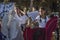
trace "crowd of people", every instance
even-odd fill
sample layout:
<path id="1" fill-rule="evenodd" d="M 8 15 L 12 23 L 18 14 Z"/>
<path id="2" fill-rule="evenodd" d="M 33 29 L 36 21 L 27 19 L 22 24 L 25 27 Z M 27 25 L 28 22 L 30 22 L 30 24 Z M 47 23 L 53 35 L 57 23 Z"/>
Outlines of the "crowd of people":
<path id="1" fill-rule="evenodd" d="M 50 13 L 46 13 L 48 12 L 47 7 L 42 6 L 37 9 L 39 10 L 35 10 L 33 7 L 33 11 L 29 12 L 25 10 L 23 12 L 20 8 L 19 10 L 19 7 L 16 6 L 15 3 L 12 3 L 8 2 L 10 3 L 7 2 L 5 3 L 1 3 L 0 6 L 1 4 L 0 11 L 0 37 L 1 35 L 0 40 L 24 40 L 24 36 L 23 35 L 26 28 L 29 27 L 33 29 L 34 28 L 41 28 L 39 29 L 37 30 L 35 34 L 34 32 L 33 39 L 34 40 L 38 40 L 38 38 L 41 33 L 41 32 L 43 33 L 45 32 L 42 32 L 42 30 L 40 29 L 44 29 L 46 25 L 46 23 L 52 18 L 50 17 L 56 16 L 50 11 L 52 13 L 48 14 Z M 43 38 L 43 40 L 44 40 L 44 39 Z"/>

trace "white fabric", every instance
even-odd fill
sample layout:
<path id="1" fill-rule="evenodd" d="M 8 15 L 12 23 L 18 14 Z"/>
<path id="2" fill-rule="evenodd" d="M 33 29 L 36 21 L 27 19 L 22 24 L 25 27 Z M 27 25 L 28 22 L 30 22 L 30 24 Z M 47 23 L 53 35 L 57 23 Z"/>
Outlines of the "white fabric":
<path id="1" fill-rule="evenodd" d="M 24 15 L 20 17 L 21 21 L 22 19 L 21 24 L 25 24 L 27 19 L 29 18 L 25 15 Z"/>
<path id="2" fill-rule="evenodd" d="M 22 35 L 21 27 L 20 27 L 22 20 L 18 17 L 19 16 L 15 13 L 10 14 L 12 15 L 12 17 L 9 24 L 10 34 L 10 40 L 11 40 L 17 37 L 19 30 L 21 35 Z M 22 36 L 22 38 L 23 38 L 23 37 Z"/>
<path id="3" fill-rule="evenodd" d="M 4 17 L 5 13 L 3 12 L 10 12 L 8 11 L 13 10 L 14 6 L 14 3 L 10 3 L 12 2 L 6 4 L 4 3 L 0 3 L 0 17 Z"/>
<path id="4" fill-rule="evenodd" d="M 0 17 L 3 17 L 4 13 L 3 12 L 3 7 L 4 7 L 3 3 L 0 3 Z"/>
<path id="5" fill-rule="evenodd" d="M 18 22 L 19 20 L 15 17 L 14 16 L 10 22 L 10 26 L 9 24 L 10 30 L 10 39 L 12 39 L 16 38 L 16 37 L 18 33 L 18 29 L 17 28 L 19 24 Z"/>
<path id="6" fill-rule="evenodd" d="M 4 18 L 2 19 L 2 23 L 1 32 L 8 38 L 8 25 L 7 25 L 9 18 L 9 14 L 5 14 Z M 10 39 L 6 39 L 8 40 Z"/>
<path id="7" fill-rule="evenodd" d="M 21 30 L 20 26 L 22 21 L 15 12 L 11 12 L 14 10 L 14 6 L 11 11 L 10 9 L 9 12 L 4 12 L 5 15 L 4 16 L 2 20 L 2 25 L 1 32 L 6 36 L 7 36 L 8 39 L 5 40 L 11 40 L 15 38 L 16 38 L 17 35 L 20 29 L 20 32 Z M 21 32 L 19 33 L 22 35 L 21 33 L 23 32 Z M 9 9 L 8 7 L 7 9 Z"/>
<path id="8" fill-rule="evenodd" d="M 10 18 L 8 18 L 12 16 L 10 16 L 12 11 L 9 12 L 5 12 L 2 14 L 5 14 L 2 20 L 2 29 L 1 29 L 3 34 L 7 35 L 9 34 L 5 34 L 8 32 L 8 27 L 7 29 L 8 25 L 7 25 Z"/>
<path id="9" fill-rule="evenodd" d="M 14 6 L 14 3 L 6 3 L 8 4 L 4 4 L 5 9 L 4 10 L 4 11 L 8 11 L 13 10 Z"/>
<path id="10" fill-rule="evenodd" d="M 27 13 L 29 17 L 33 18 L 32 19 L 33 22 L 38 15 L 39 14 L 38 11 L 33 11 L 35 12 L 29 12 Z"/>
<path id="11" fill-rule="evenodd" d="M 0 4 L 0 14 L 3 10 L 4 5 L 1 3 Z"/>
<path id="12" fill-rule="evenodd" d="M 1 32 L 7 37 L 6 40 L 7 40 L 11 39 L 9 37 L 10 34 L 8 33 L 10 33 L 8 23 L 9 25 L 9 20 L 11 20 L 11 16 L 12 10 L 13 9 L 12 7 L 10 11 L 9 9 L 11 8 L 7 7 L 9 8 L 6 8 L 3 10 L 6 11 L 5 9 L 7 9 L 8 12 L 3 12 L 4 16 L 2 20 L 2 25 Z M 6 3 L 5 6 L 7 5 Z M 8 3 L 8 5 L 9 5 L 9 4 Z"/>
<path id="13" fill-rule="evenodd" d="M 55 14 L 53 15 L 59 17 L 59 12 L 52 12 L 52 14 Z"/>
<path id="14" fill-rule="evenodd" d="M 12 11 L 9 12 L 4 12 L 5 15 L 4 16 L 2 20 L 2 26 L 1 31 L 6 37 L 7 35 L 7 39 L 5 40 L 9 40 L 9 36 L 8 38 L 9 34 L 9 29 L 8 31 L 9 27 L 8 24 L 10 23 L 7 21 L 11 20 L 12 15 L 11 17 L 11 15 Z"/>
<path id="15" fill-rule="evenodd" d="M 46 17 L 46 21 L 45 23 L 45 19 L 42 18 L 38 15 L 36 18 L 36 19 L 39 24 L 40 29 L 41 28 L 45 28 L 46 23 L 49 19 L 47 15 Z M 41 22 L 40 21 L 41 18 Z"/>

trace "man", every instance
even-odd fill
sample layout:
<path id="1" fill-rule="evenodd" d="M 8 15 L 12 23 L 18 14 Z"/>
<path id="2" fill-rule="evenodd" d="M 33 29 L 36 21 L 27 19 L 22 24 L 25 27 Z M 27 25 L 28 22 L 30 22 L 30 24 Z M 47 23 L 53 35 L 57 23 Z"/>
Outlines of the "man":
<path id="1" fill-rule="evenodd" d="M 39 14 L 36 18 L 36 22 L 38 22 L 38 27 L 36 27 L 41 29 L 37 29 L 34 33 L 33 36 L 33 40 L 39 40 L 40 35 L 43 39 L 40 40 L 45 40 L 45 29 L 44 31 L 45 27 L 45 26 L 49 19 L 47 15 L 46 17 L 46 12 L 47 12 L 45 7 L 40 7 L 39 10 Z"/>

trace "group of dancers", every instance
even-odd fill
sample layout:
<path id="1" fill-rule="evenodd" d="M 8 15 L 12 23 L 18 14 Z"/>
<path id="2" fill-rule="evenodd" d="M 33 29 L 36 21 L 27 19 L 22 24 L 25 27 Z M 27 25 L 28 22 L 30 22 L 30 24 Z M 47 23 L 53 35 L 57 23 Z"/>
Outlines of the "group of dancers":
<path id="1" fill-rule="evenodd" d="M 41 29 L 44 29 L 46 25 L 46 24 L 50 19 L 50 18 L 54 16 L 51 12 L 52 15 L 50 16 L 51 15 L 47 15 L 47 11 L 45 7 L 42 6 L 38 8 L 40 9 L 36 11 L 36 10 L 32 12 L 24 12 L 19 9 L 19 7 L 16 7 L 15 3 L 1 3 L 0 6 L 1 4 L 0 13 L 0 20 L 1 24 L 0 22 L 1 26 L 0 29 L 2 36 L 5 36 L 0 38 L 0 39 L 3 40 L 24 40 L 24 38 L 23 33 L 24 35 L 23 31 L 25 31 L 25 28 L 28 27 L 33 28 L 31 29 L 35 28 L 40 28 L 40 29 L 38 29 L 34 35 L 33 36 L 33 40 L 38 40 L 38 38 L 41 32 L 42 32 L 42 33 L 45 33 L 43 32 L 42 31 Z M 5 39 L 1 39 L 3 38 L 5 38 Z"/>

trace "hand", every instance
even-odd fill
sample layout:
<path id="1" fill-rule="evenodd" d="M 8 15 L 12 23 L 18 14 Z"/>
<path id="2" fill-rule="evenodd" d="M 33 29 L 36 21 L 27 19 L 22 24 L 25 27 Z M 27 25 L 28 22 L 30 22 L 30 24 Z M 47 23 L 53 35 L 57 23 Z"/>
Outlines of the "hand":
<path id="1" fill-rule="evenodd" d="M 25 14 L 21 9 L 20 11 L 21 13 L 25 15 Z"/>

